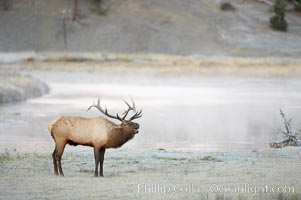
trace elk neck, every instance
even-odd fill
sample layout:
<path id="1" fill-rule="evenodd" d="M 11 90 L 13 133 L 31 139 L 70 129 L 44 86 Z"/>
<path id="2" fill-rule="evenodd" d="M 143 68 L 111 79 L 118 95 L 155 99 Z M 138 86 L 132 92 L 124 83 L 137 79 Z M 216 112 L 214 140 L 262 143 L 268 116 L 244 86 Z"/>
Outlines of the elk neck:
<path id="1" fill-rule="evenodd" d="M 112 128 L 108 134 L 108 140 L 106 146 L 106 148 L 118 148 L 120 147 L 128 141 L 132 139 L 134 135 L 134 134 L 129 133 L 125 131 L 124 130 L 121 126 L 117 125 L 113 127 Z"/>

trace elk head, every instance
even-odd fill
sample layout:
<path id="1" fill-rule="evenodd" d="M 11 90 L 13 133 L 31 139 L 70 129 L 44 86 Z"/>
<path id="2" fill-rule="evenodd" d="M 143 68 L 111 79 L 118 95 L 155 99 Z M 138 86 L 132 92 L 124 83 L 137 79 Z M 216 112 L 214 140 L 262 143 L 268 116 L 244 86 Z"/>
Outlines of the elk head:
<path id="1" fill-rule="evenodd" d="M 136 134 L 139 132 L 138 130 L 140 126 L 138 123 L 133 122 L 133 120 L 138 118 L 142 117 L 142 110 L 138 111 L 136 111 L 135 104 L 133 100 L 131 98 L 132 104 L 131 106 L 127 101 L 124 100 L 125 103 L 128 107 L 128 109 L 124 111 L 123 115 L 121 118 L 117 112 L 116 116 L 109 114 L 107 108 L 103 109 L 100 105 L 100 100 L 99 98 L 97 104 L 94 104 L 90 106 L 87 110 L 88 110 L 93 107 L 97 108 L 99 111 L 108 117 L 114 119 L 121 121 L 121 124 L 117 127 L 121 129 L 124 136 L 128 138 L 129 139 L 133 138 L 135 134 Z M 126 119 L 127 116 L 130 111 L 134 111 L 134 115 L 128 119 Z"/>

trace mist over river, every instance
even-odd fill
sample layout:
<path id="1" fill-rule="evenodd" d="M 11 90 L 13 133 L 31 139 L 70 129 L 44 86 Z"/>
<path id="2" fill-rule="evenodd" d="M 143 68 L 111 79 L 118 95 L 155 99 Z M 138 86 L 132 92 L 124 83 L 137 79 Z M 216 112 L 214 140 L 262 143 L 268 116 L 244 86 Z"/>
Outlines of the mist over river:
<path id="1" fill-rule="evenodd" d="M 0 128 L 1 126 L 0 141 L 2 148 L 11 147 L 19 149 L 48 150 L 53 148 L 53 141 L 47 129 L 47 124 L 58 117 L 72 115 L 87 117 L 93 117 L 102 115 L 96 110 L 85 111 L 97 98 L 101 98 L 101 104 L 106 105 L 110 113 L 122 113 L 126 106 L 122 100 L 130 100 L 131 96 L 135 101 L 137 108 L 143 108 L 143 118 L 136 120 L 141 126 L 139 134 L 131 141 L 124 145 L 124 148 L 137 149 L 155 149 L 159 148 L 170 149 L 204 150 L 205 151 L 261 148 L 267 146 L 267 142 L 281 138 L 281 134 L 276 134 L 283 126 L 279 111 L 280 107 L 286 113 L 289 118 L 293 118 L 293 125 L 297 131 L 300 126 L 301 95 L 300 91 L 301 85 L 301 80 L 297 78 L 249 78 L 227 77 L 202 77 L 193 75 L 171 76 L 136 75 L 132 73 L 123 74 L 101 73 L 73 73 L 53 71 L 28 71 L 23 71 L 39 78 L 47 83 L 51 89 L 50 94 L 21 103 L 0 105 Z"/>

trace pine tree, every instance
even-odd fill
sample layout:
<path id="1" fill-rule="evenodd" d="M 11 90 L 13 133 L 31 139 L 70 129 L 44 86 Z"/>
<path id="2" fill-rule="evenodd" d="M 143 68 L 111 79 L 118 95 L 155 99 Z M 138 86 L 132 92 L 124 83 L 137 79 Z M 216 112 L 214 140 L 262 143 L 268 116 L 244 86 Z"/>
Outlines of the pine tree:
<path id="1" fill-rule="evenodd" d="M 275 0 L 274 9 L 275 16 L 271 17 L 270 20 L 270 25 L 273 29 L 282 31 L 286 31 L 288 26 L 288 24 L 285 19 L 285 11 L 287 3 L 287 0 Z"/>

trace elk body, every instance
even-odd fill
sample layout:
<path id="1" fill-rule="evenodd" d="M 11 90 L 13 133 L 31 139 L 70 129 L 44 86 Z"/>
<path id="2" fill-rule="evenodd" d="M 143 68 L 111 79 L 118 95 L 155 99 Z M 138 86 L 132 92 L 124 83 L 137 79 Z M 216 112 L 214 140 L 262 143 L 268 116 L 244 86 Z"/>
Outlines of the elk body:
<path id="1" fill-rule="evenodd" d="M 105 107 L 105 111 L 100 105 L 100 101 L 95 105 L 91 105 L 88 110 L 93 107 L 97 108 L 102 113 L 106 116 L 121 121 L 121 124 L 116 124 L 103 117 L 92 118 L 74 117 L 61 117 L 49 124 L 48 128 L 55 142 L 55 148 L 53 154 L 52 153 L 54 168 L 54 174 L 64 176 L 61 164 L 61 160 L 66 144 L 77 146 L 78 145 L 89 146 L 94 148 L 95 166 L 95 171 L 94 176 L 103 176 L 103 165 L 105 150 L 108 148 L 118 148 L 131 139 L 138 133 L 139 125 L 138 123 L 132 122 L 132 120 L 142 117 L 142 109 L 138 112 L 136 111 L 134 102 L 132 100 L 132 107 L 125 101 L 128 107 L 121 118 L 118 114 L 115 116 L 109 114 Z M 130 119 L 126 120 L 126 117 L 130 111 L 134 111 L 135 113 Z"/>

